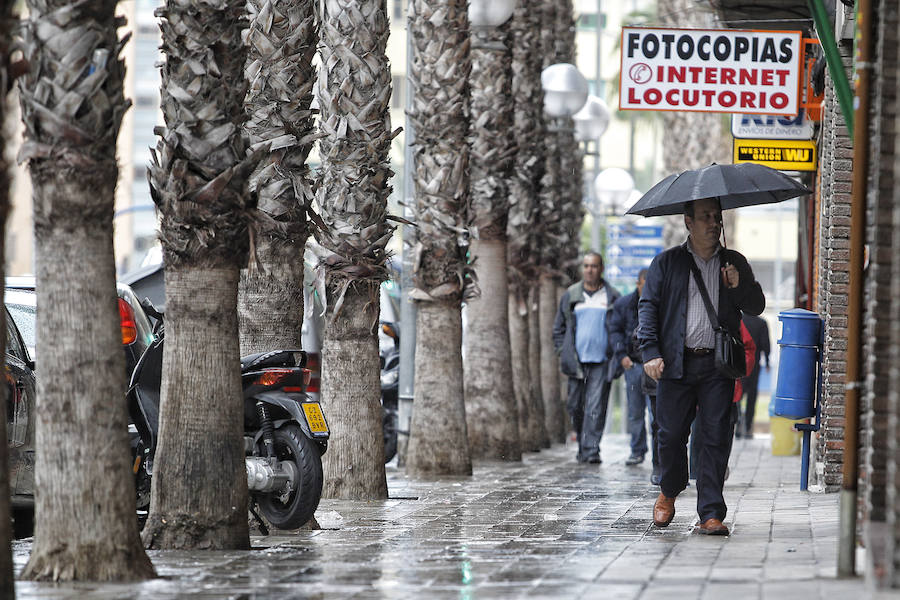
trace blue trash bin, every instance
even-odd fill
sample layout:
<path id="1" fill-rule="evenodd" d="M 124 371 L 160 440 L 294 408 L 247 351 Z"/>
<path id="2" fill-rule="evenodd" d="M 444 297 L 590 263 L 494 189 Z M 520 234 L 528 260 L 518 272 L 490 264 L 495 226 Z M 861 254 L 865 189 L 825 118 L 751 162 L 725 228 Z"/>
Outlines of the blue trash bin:
<path id="1" fill-rule="evenodd" d="M 774 414 L 792 419 L 801 419 L 814 416 L 817 384 L 818 364 L 822 331 L 822 321 L 817 313 L 798 308 L 782 311 L 778 317 L 782 324 L 782 336 L 778 343 L 781 347 L 778 377 L 774 399 Z"/>

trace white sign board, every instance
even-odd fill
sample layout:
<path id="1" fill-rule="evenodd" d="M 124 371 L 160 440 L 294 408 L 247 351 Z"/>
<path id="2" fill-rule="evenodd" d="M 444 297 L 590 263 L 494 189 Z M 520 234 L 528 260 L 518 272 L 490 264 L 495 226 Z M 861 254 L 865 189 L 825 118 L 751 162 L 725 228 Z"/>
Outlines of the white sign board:
<path id="1" fill-rule="evenodd" d="M 643 110 L 739 113 L 794 116 L 799 110 L 802 54 L 801 48 L 802 31 L 701 30 L 624 27 L 622 34 L 619 109 L 624 110 Z"/>
<path id="2" fill-rule="evenodd" d="M 805 110 L 801 109 L 796 117 L 780 117 L 768 115 L 736 114 L 732 115 L 732 124 L 731 128 L 732 134 L 735 138 L 754 139 L 808 140 L 812 138 L 814 130 L 814 123 L 806 117 Z"/>

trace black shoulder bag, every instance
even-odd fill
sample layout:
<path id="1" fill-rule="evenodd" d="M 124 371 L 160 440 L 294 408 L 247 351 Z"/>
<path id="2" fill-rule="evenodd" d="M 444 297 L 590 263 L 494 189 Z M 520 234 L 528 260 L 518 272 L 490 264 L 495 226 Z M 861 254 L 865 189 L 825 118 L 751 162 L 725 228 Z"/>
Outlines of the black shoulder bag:
<path id="1" fill-rule="evenodd" d="M 738 379 L 746 375 L 746 360 L 743 341 L 734 337 L 725 327 L 721 325 L 713 307 L 701 274 L 693 258 L 690 257 L 691 268 L 715 334 L 715 366 L 722 376 L 733 379 Z"/>

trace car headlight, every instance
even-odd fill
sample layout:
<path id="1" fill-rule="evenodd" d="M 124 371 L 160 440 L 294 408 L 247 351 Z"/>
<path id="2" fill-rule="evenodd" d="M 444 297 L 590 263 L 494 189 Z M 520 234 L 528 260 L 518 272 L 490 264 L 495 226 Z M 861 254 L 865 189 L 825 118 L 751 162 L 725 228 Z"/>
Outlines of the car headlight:
<path id="1" fill-rule="evenodd" d="M 390 370 L 392 371 L 383 372 L 380 377 L 382 386 L 387 386 L 395 384 L 398 380 L 398 376 L 399 374 L 398 370 Z"/>

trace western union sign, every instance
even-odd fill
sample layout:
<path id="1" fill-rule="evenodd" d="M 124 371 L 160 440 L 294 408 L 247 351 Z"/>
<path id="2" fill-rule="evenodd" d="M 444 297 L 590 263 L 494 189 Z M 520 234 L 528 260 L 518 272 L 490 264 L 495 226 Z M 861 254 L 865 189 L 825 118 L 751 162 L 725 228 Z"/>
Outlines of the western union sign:
<path id="1" fill-rule="evenodd" d="M 734 164 L 750 162 L 761 164 L 776 169 L 784 171 L 816 171 L 816 145 L 813 141 L 803 140 L 738 139 L 734 139 L 733 150 L 733 160 Z"/>

